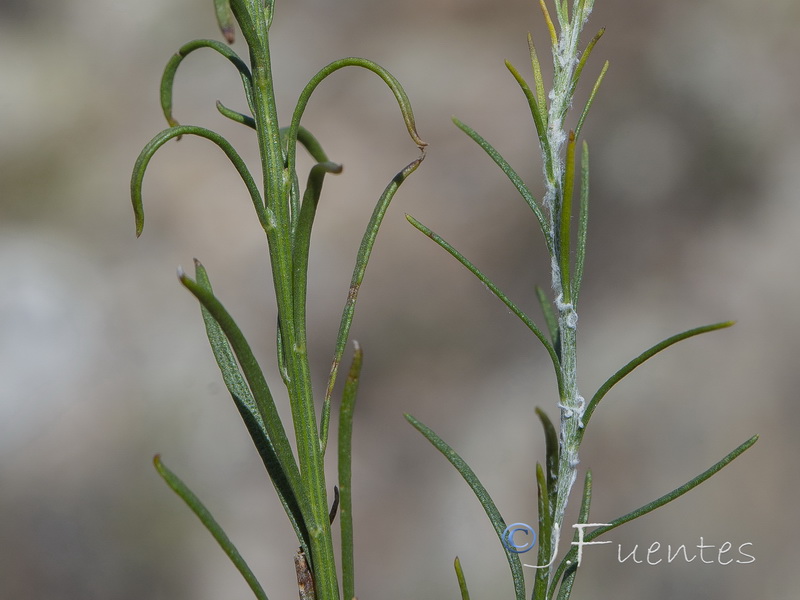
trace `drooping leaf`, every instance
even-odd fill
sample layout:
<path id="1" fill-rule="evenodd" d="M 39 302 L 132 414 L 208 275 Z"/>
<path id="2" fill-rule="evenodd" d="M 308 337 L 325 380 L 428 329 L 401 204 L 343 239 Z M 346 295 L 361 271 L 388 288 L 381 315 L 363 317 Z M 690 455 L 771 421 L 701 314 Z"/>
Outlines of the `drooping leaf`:
<path id="1" fill-rule="evenodd" d="M 166 129 L 158 134 L 144 147 L 136 161 L 132 174 L 131 185 L 131 196 L 136 222 L 136 233 L 137 237 L 141 235 L 144 225 L 144 214 L 142 196 L 142 185 L 145 172 L 151 159 L 157 150 L 170 140 L 185 135 L 195 135 L 209 140 L 216 144 L 226 155 L 233 164 L 249 191 L 253 204 L 262 227 L 267 228 L 267 217 L 259 189 L 244 162 L 230 143 L 222 136 L 205 128 L 194 126 L 176 126 Z"/>

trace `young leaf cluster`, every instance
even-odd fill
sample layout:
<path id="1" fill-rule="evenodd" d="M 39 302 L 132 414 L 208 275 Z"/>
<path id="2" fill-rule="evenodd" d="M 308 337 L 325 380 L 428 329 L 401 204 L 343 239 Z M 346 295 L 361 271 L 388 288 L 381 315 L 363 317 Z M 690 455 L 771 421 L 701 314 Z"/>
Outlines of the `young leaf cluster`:
<path id="1" fill-rule="evenodd" d="M 300 550 L 296 558 L 299 588 L 306 599 L 337 600 L 340 594 L 331 525 L 341 500 L 341 550 L 342 592 L 347 599 L 354 597 L 353 537 L 351 512 L 350 473 L 352 418 L 362 360 L 361 348 L 356 345 L 339 410 L 338 486 L 331 509 L 324 460 L 327 445 L 333 391 L 350 332 L 357 297 L 380 224 L 401 183 L 422 163 L 425 144 L 418 136 L 409 99 L 399 82 L 380 65 L 362 58 L 343 58 L 323 67 L 303 89 L 287 127 L 279 127 L 272 76 L 269 37 L 275 0 L 215 0 L 214 5 L 221 30 L 228 44 L 233 42 L 237 22 L 249 50 L 249 65 L 226 44 L 213 40 L 195 40 L 184 45 L 168 62 L 161 81 L 160 100 L 169 127 L 155 136 L 143 149 L 134 166 L 130 188 L 138 237 L 145 227 L 142 191 L 144 174 L 154 154 L 167 142 L 189 134 L 207 139 L 221 149 L 241 177 L 267 241 L 278 313 L 277 336 L 277 362 L 290 405 L 295 449 L 277 409 L 276 400 L 243 332 L 215 294 L 204 266 L 196 260 L 194 278 L 179 270 L 180 283 L 198 299 L 210 345 L 226 386 L 246 426 L 296 534 Z M 344 67 L 359 67 L 380 76 L 394 96 L 410 136 L 422 153 L 393 177 L 377 202 L 361 242 L 339 328 L 332 364 L 319 415 L 316 408 L 308 357 L 306 316 L 309 254 L 312 230 L 326 174 L 340 174 L 342 166 L 330 160 L 315 137 L 300 122 L 315 88 L 330 75 Z M 181 125 L 173 115 L 173 88 L 177 70 L 190 53 L 206 48 L 224 57 L 239 72 L 246 109 L 241 112 L 217 102 L 219 114 L 254 130 L 260 153 L 260 183 L 229 141 L 216 132 L 197 125 Z M 236 548 L 199 499 L 157 456 L 154 464 L 165 481 L 184 500 L 216 539 L 259 599 L 267 596 Z M 296 168 L 297 145 L 301 144 L 315 161 L 302 192 Z"/>

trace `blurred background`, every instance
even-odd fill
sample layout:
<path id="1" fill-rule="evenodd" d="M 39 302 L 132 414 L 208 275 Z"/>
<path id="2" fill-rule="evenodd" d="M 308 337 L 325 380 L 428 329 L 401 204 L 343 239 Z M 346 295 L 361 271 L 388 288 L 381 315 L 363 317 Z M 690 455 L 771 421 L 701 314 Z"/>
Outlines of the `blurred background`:
<path id="1" fill-rule="evenodd" d="M 131 167 L 142 146 L 165 125 L 158 104 L 158 81 L 168 57 L 187 40 L 218 37 L 211 1 L 0 0 L 0 599 L 206 600 L 250 597 L 250 592 L 206 531 L 158 478 L 150 462 L 156 452 L 193 487 L 224 526 L 274 599 L 295 596 L 292 532 L 214 365 L 194 299 L 176 281 L 174 268 L 202 259 L 219 295 L 245 330 L 281 399 L 274 363 L 274 313 L 264 241 L 244 188 L 222 154 L 203 139 L 186 139 L 161 149 L 145 179 L 146 230 L 137 242 L 128 192 Z M 581 456 L 594 475 L 593 521 L 605 522 L 638 507 L 696 475 L 756 432 L 760 442 L 728 469 L 674 504 L 609 534 L 612 545 L 587 549 L 574 598 L 794 599 L 798 588 L 795 504 L 798 451 L 798 279 L 800 163 L 797 2 L 598 0 L 584 40 L 603 25 L 608 28 L 585 71 L 581 103 L 606 57 L 612 64 L 583 133 L 592 150 L 592 200 L 586 277 L 580 307 L 581 390 L 587 398 L 610 374 L 644 349 L 675 332 L 731 318 L 737 327 L 683 343 L 638 370 L 607 397 L 593 419 Z M 545 448 L 534 406 L 556 418 L 555 386 L 546 354 L 526 329 L 461 266 L 405 222 L 411 213 L 452 242 L 539 320 L 532 289 L 549 283 L 548 262 L 533 217 L 500 171 L 449 119 L 455 114 L 494 144 L 537 191 L 541 189 L 540 160 L 527 104 L 502 61 L 507 58 L 527 73 L 526 33 L 532 31 L 543 61 L 550 60 L 541 15 L 533 0 L 278 1 L 272 43 L 280 115 L 285 122 L 304 83 L 328 61 L 351 54 L 379 61 L 402 81 L 413 103 L 420 133 L 430 146 L 426 161 L 397 194 L 379 236 L 361 293 L 353 334 L 366 352 L 355 422 L 354 451 L 357 592 L 361 599 L 457 598 L 452 559 L 460 555 L 474 597 L 511 597 L 512 589 L 501 548 L 478 502 L 450 465 L 402 419 L 405 411 L 426 422 L 470 462 L 509 521 L 537 522 L 533 471 Z M 373 74 L 352 69 L 328 79 L 311 101 L 305 122 L 346 172 L 327 179 L 312 246 L 310 313 L 312 363 L 321 394 L 358 243 L 375 201 L 390 178 L 417 154 L 388 91 Z M 185 60 L 176 82 L 175 116 L 223 132 L 250 162 L 257 158 L 251 133 L 216 114 L 214 100 L 244 109 L 238 74 L 208 50 Z M 640 561 L 652 543 L 695 546 L 708 545 L 749 545 L 755 563 L 719 565 L 714 549 L 692 563 L 619 564 L 617 544 L 627 556 L 638 543 Z"/>

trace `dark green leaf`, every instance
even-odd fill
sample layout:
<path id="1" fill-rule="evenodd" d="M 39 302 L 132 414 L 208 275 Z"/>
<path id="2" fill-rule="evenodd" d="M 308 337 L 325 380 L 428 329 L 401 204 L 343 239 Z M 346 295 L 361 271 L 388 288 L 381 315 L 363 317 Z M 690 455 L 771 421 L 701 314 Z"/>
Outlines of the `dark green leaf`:
<path id="1" fill-rule="evenodd" d="M 528 327 L 540 341 L 549 354 L 555 370 L 558 382 L 559 392 L 563 389 L 563 384 L 558 357 L 552 345 L 547 338 L 529 317 L 520 309 L 485 275 L 450 244 L 431 230 L 409 215 L 406 215 L 407 220 L 415 227 L 443 248 L 471 272 Z"/>
<path id="2" fill-rule="evenodd" d="M 529 189 L 521 178 L 493 146 L 471 128 L 453 116 L 453 123 L 467 134 L 470 138 L 474 140 L 500 168 L 508 178 L 534 213 L 540 228 L 542 232 L 549 251 L 553 255 L 552 242 L 547 232 L 549 227 L 545 216 Z"/>
<path id="3" fill-rule="evenodd" d="M 585 427 L 580 431 L 585 431 L 585 428 L 598 404 L 611 388 L 636 368 L 649 359 L 677 342 L 705 333 L 733 326 L 734 321 L 727 321 L 691 329 L 675 335 L 653 346 L 632 360 L 601 385 L 588 404 L 582 418 Z"/>
<path id="4" fill-rule="evenodd" d="M 405 418 L 438 450 L 446 457 L 468 484 L 484 509 L 500 540 L 508 561 L 514 584 L 516 600 L 525 600 L 525 586 L 521 563 L 518 554 L 510 551 L 503 542 L 503 535 L 507 525 L 486 489 L 466 462 L 445 442 L 429 428 L 407 413 Z"/>
<path id="5" fill-rule="evenodd" d="M 219 324 L 205 307 L 200 306 L 208 338 L 216 361 L 222 374 L 224 382 L 234 401 L 252 438 L 258 452 L 262 460 L 301 545 L 307 550 L 308 534 L 298 501 L 283 469 L 257 405 L 243 376 L 226 337 Z M 209 293 L 213 292 L 206 270 L 199 261 L 195 261 L 197 284 L 206 289 Z"/>
<path id="6" fill-rule="evenodd" d="M 171 471 L 162 462 L 158 454 L 154 458 L 154 465 L 159 474 L 169 486 L 189 507 L 204 525 L 227 555 L 248 584 L 258 600 L 268 600 L 266 594 L 255 576 L 234 545 L 208 510 L 191 490 Z"/>
<path id="7" fill-rule="evenodd" d="M 355 598 L 354 579 L 353 534 L 352 503 L 351 474 L 353 417 L 363 356 L 360 346 L 356 343 L 349 373 L 345 384 L 339 416 L 338 460 L 339 486 L 341 494 L 341 519 L 342 575 L 343 598 Z"/>
<path id="8" fill-rule="evenodd" d="M 144 224 L 144 214 L 142 198 L 142 185 L 145 172 L 150 161 L 155 152 L 169 140 L 185 135 L 194 135 L 205 138 L 215 143 L 226 155 L 233 164 L 249 191 L 253 204 L 262 227 L 267 228 L 267 216 L 259 190 L 253 178 L 244 162 L 229 142 L 222 136 L 207 129 L 195 126 L 176 126 L 166 129 L 158 134 L 144 147 L 136 161 L 132 174 L 131 185 L 131 196 L 136 222 L 136 236 L 141 235 Z"/>

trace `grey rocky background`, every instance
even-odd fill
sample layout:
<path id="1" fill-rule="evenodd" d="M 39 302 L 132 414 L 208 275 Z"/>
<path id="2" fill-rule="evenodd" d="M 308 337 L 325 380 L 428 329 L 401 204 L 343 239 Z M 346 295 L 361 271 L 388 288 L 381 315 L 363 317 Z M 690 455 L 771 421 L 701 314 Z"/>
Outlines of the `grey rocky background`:
<path id="1" fill-rule="evenodd" d="M 162 149 L 144 184 L 148 222 L 142 240 L 135 241 L 127 188 L 131 166 L 142 145 L 163 126 L 156 93 L 161 70 L 171 53 L 190 38 L 217 37 L 210 1 L 0 0 L 0 598 L 134 600 L 248 598 L 249 591 L 206 532 L 157 478 L 149 460 L 156 451 L 198 492 L 228 530 L 274 598 L 293 597 L 292 534 L 213 365 L 194 300 L 176 282 L 173 268 L 203 259 L 220 294 L 249 336 L 274 382 L 274 319 L 263 240 L 241 184 L 219 151 L 197 139 Z M 585 130 L 593 154 L 591 228 L 580 324 L 584 395 L 645 347 L 677 331 L 717 320 L 738 319 L 737 327 L 677 346 L 619 386 L 596 414 L 582 452 L 595 477 L 594 520 L 613 519 L 692 477 L 755 432 L 763 436 L 755 448 L 717 478 L 668 508 L 613 533 L 614 548 L 589 549 L 574 598 L 787 599 L 796 597 L 799 529 L 794 514 L 798 449 L 798 231 L 800 227 L 797 40 L 800 6 L 795 0 L 687 2 L 598 0 L 590 29 L 609 27 L 586 71 L 583 94 L 606 57 L 612 66 Z M 533 0 L 278 1 L 273 41 L 280 110 L 285 120 L 307 78 L 333 58 L 360 54 L 385 65 L 405 84 L 430 151 L 422 168 L 402 187 L 385 221 L 363 289 L 353 333 L 365 349 L 365 369 L 356 417 L 354 471 L 358 592 L 360 599 L 456 598 L 452 559 L 459 554 L 475 598 L 512 594 L 504 559 L 482 509 L 455 472 L 401 417 L 409 411 L 430 425 L 470 461 L 510 521 L 535 521 L 533 469 L 544 448 L 533 406 L 555 413 L 554 386 L 545 354 L 531 335 L 456 263 L 404 222 L 408 211 L 447 237 L 533 313 L 533 284 L 547 282 L 547 262 L 532 217 L 503 176 L 449 120 L 455 114 L 491 140 L 536 188 L 540 170 L 528 108 L 502 61 L 507 58 L 525 70 L 529 28 L 544 50 L 546 34 Z M 330 79 L 311 102 L 307 123 L 346 172 L 327 181 L 312 252 L 312 359 L 322 387 L 358 241 L 375 199 L 391 176 L 417 154 L 389 94 L 374 76 L 353 70 Z M 243 107 L 236 73 L 210 51 L 187 60 L 177 82 L 176 116 L 223 131 L 252 160 L 255 146 L 248 133 L 215 114 L 214 99 Z M 616 546 L 693 544 L 709 544 L 753 542 L 754 565 L 617 563 Z"/>

